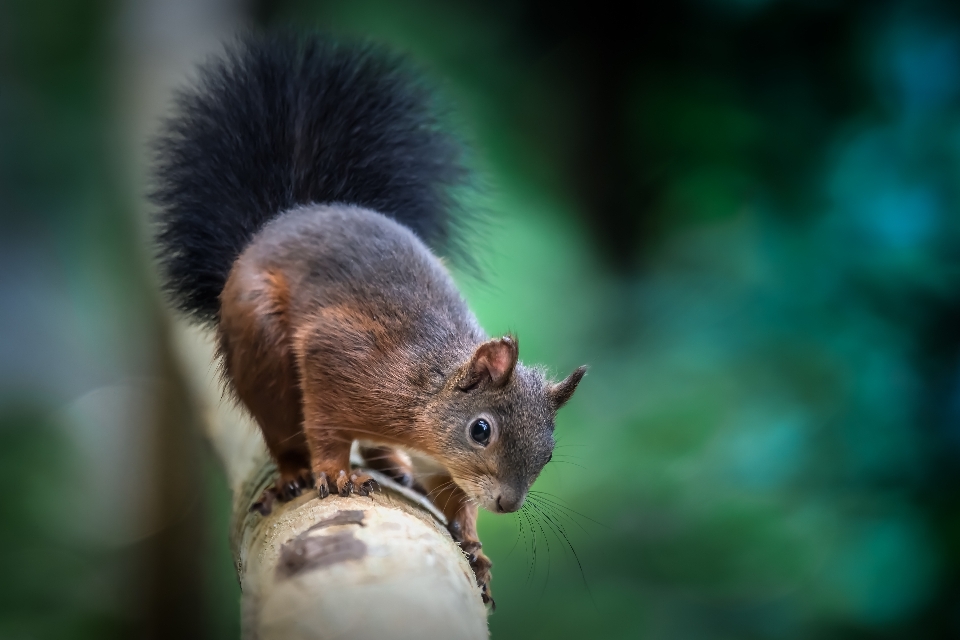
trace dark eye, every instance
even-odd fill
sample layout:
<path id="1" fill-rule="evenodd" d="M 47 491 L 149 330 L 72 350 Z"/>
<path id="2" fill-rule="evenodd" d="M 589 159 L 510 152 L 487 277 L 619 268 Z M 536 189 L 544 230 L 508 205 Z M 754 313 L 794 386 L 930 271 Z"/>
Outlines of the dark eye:
<path id="1" fill-rule="evenodd" d="M 487 445 L 489 441 L 492 429 L 488 422 L 484 419 L 481 418 L 474 421 L 470 428 L 470 434 L 473 440 L 482 445 Z"/>

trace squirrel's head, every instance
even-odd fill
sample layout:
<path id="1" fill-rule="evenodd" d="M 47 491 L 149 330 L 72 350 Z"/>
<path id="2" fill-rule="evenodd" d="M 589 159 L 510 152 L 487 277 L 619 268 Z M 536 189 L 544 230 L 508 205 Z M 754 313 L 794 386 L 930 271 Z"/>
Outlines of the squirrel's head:
<path id="1" fill-rule="evenodd" d="M 510 336 L 483 342 L 447 381 L 439 403 L 434 408 L 434 417 L 441 424 L 444 435 L 438 454 L 456 482 L 470 498 L 491 512 L 513 512 L 521 507 L 532 484 L 552 456 L 554 445 L 554 421 L 557 411 L 570 399 L 587 368 L 581 366 L 559 383 L 549 382 L 539 369 L 527 367 L 518 362 L 518 342 Z"/>

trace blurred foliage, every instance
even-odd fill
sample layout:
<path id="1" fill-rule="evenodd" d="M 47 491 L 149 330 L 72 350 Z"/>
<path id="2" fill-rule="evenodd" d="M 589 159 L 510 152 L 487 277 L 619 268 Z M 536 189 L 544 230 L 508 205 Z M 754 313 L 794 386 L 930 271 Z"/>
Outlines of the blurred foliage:
<path id="1" fill-rule="evenodd" d="M 0 418 L 0 481 L 4 487 L 17 489 L 0 506 L 0 565 L 5 569 L 0 585 L 0 638 L 122 638 L 123 623 L 122 614 L 104 579 L 119 559 L 97 545 L 80 539 L 61 523 L 63 512 L 59 495 L 66 479 L 77 466 L 63 437 L 40 411 L 27 407 L 8 406 Z"/>
<path id="2" fill-rule="evenodd" d="M 489 332 L 516 331 L 525 361 L 546 363 L 557 376 L 586 361 L 592 370 L 558 421 L 559 447 L 523 514 L 481 517 L 481 538 L 495 563 L 493 637 L 728 638 L 944 638 L 960 636 L 960 50 L 960 6 L 944 1 L 683 0 L 615 9 L 613 3 L 404 0 L 260 1 L 251 10 L 261 25 L 290 24 L 374 37 L 411 51 L 446 87 L 477 150 L 475 162 L 491 185 L 477 204 L 494 217 L 477 249 L 488 269 L 485 279 L 460 278 L 466 294 Z M 84 23 L 48 0 L 44 15 L 16 25 L 63 25 L 59 36 L 42 38 L 4 26 L 0 46 L 23 62 L 5 75 L 46 94 L 0 91 L 0 168 L 4 213 L 28 222 L 44 211 L 56 245 L 66 252 L 123 252 L 124 235 L 75 234 L 74 204 L 117 189 L 108 166 L 87 163 L 77 140 L 103 140 L 110 121 L 94 99 L 112 68 L 103 54 L 63 62 L 72 37 L 98 47 L 113 4 Z M 225 489 L 213 478 L 211 534 L 218 548 L 209 590 L 219 638 L 232 632 L 237 594 L 225 548 Z M 89 566 L 114 561 L 50 536 L 54 524 L 45 515 L 30 533 L 4 524 L 0 534 L 17 549 L 51 548 Z M 49 466 L 54 459 L 21 423 L 46 424 L 39 415 L 4 422 L 0 435 L 19 459 Z M 120 301 L 105 322 L 138 307 L 132 288 L 93 269 L 77 290 L 106 289 Z M 22 637 L 103 637 L 107 634 L 42 634 L 14 604 L 2 610 L 0 631 L 22 623 Z M 10 584 L 26 584 L 20 597 L 67 602 L 26 577 L 32 565 L 22 564 Z M 86 603 L 57 605 L 96 624 L 112 625 L 93 596 Z M 72 181 L 51 188 L 53 171 L 29 169 L 52 163 Z M 20 510 L 43 503 L 19 491 L 12 498 Z"/>

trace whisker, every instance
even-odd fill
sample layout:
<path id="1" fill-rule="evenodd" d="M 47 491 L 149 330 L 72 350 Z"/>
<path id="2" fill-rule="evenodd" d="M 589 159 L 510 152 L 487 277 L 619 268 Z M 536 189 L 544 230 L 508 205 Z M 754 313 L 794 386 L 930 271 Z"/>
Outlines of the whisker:
<path id="1" fill-rule="evenodd" d="M 569 514 L 564 512 L 556 505 L 543 501 L 543 498 L 536 496 L 529 496 L 528 498 L 534 503 L 545 509 L 549 509 L 552 514 L 559 518 L 564 518 L 575 525 L 589 536 L 590 532 L 579 522 Z"/>
<path id="2" fill-rule="evenodd" d="M 437 493 L 443 490 L 448 489 L 455 484 L 451 479 L 430 491 L 425 495 L 429 498 L 432 494 Z"/>
<path id="3" fill-rule="evenodd" d="M 535 574 L 536 560 L 536 533 L 531 522 L 529 511 L 525 507 L 521 510 L 527 522 L 527 528 L 530 533 L 530 553 L 531 561 L 528 566 L 527 583 L 529 584 Z"/>
<path id="4" fill-rule="evenodd" d="M 512 554 L 516 548 L 520 540 L 520 537 L 523 530 L 523 526 L 522 522 L 519 517 L 514 520 L 519 524 L 519 528 L 515 542 L 509 553 L 505 557 L 507 560 Z"/>
<path id="5" fill-rule="evenodd" d="M 582 465 L 567 461 L 563 460 L 552 460 L 551 462 L 559 464 L 565 464 L 573 466 L 582 469 L 587 470 L 585 469 L 587 468 Z"/>
<path id="6" fill-rule="evenodd" d="M 532 514 L 544 540 L 547 550 L 548 555 L 547 564 L 547 571 L 543 587 L 541 591 L 541 599 L 545 593 L 549 580 L 551 568 L 551 555 L 550 551 L 549 538 L 544 531 L 542 523 L 538 515 L 539 510 L 535 504 L 531 503 L 533 510 Z"/>
<path id="7" fill-rule="evenodd" d="M 540 511 L 541 515 L 549 522 L 557 528 L 553 529 L 556 536 L 559 530 L 558 540 L 562 536 L 563 540 L 572 553 L 575 560 L 580 571 L 584 586 L 590 598 L 594 608 L 598 610 L 592 593 L 586 579 L 582 564 L 565 530 L 562 525 L 553 521 L 550 516 L 542 511 Z M 539 511 L 535 503 L 530 504 Z"/>
<path id="8" fill-rule="evenodd" d="M 609 529 L 609 526 L 593 519 L 559 502 L 562 498 L 551 493 L 538 491 L 530 491 L 528 495 L 535 495 L 539 497 L 539 499 L 552 505 L 581 517 L 595 524 Z M 549 498 L 543 497 L 548 496 Z"/>

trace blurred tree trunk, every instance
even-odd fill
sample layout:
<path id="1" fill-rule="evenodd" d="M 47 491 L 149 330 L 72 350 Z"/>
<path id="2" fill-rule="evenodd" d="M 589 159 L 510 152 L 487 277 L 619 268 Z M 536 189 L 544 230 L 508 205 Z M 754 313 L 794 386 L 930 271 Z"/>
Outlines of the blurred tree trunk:
<path id="1" fill-rule="evenodd" d="M 208 638 L 214 626 L 206 568 L 210 563 L 204 559 L 210 509 L 205 500 L 207 485 L 205 480 L 201 417 L 173 343 L 171 322 L 158 296 L 153 301 L 154 354 L 159 382 L 155 387 L 152 436 L 155 477 L 150 479 L 156 534 L 142 542 L 145 585 L 139 623 L 144 638 Z M 127 134 L 136 202 L 140 203 L 138 221 L 143 256 L 153 255 L 145 194 L 149 191 L 148 170 L 151 161 L 149 139 L 172 103 L 174 88 L 186 79 L 192 67 L 216 47 L 241 23 L 244 8 L 239 0 L 127 0 L 118 13 L 117 98 L 126 120 Z M 147 287 L 159 290 L 148 274 Z M 143 266 L 146 274 L 155 273 L 148 263 Z"/>
<path id="2" fill-rule="evenodd" d="M 160 383 L 156 385 L 153 446 L 156 476 L 153 480 L 153 520 L 159 524 L 159 530 L 144 542 L 143 553 L 147 564 L 145 597 L 141 620 L 145 637 L 160 639 L 175 637 L 185 639 L 206 637 L 209 613 L 203 588 L 204 546 L 201 541 L 205 528 L 206 511 L 204 501 L 203 463 L 196 415 L 177 362 L 171 349 L 168 331 L 161 330 L 156 346 Z M 166 325 L 161 316 L 155 326 L 162 327 Z"/>

